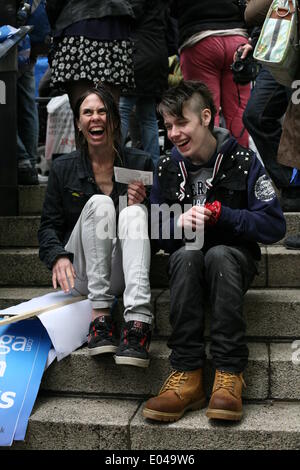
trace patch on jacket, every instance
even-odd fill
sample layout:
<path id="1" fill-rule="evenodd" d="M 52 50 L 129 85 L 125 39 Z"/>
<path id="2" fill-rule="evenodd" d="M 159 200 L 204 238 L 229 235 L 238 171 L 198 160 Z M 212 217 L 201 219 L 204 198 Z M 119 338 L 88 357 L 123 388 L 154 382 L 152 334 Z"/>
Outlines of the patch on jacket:
<path id="1" fill-rule="evenodd" d="M 258 179 L 255 184 L 255 188 L 254 189 L 256 198 L 261 201 L 268 202 L 274 199 L 276 195 L 276 194 L 270 179 L 265 175 L 261 175 Z"/>

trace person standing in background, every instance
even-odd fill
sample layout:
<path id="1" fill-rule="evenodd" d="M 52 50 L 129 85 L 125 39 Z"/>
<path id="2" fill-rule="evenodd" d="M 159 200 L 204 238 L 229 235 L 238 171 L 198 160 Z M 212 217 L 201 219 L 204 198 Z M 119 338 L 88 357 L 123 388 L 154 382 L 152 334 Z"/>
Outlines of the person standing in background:
<path id="1" fill-rule="evenodd" d="M 51 70 L 51 83 L 52 87 L 63 86 L 68 94 L 71 106 L 73 110 L 78 97 L 85 91 L 101 83 L 106 86 L 118 101 L 121 89 L 130 87 L 134 88 L 133 57 L 133 44 L 130 38 L 132 23 L 139 14 L 141 7 L 138 0 L 130 2 L 121 0 L 117 2 L 113 0 L 67 0 L 63 2 L 56 0 L 47 0 L 47 10 L 54 37 L 53 46 L 49 59 Z"/>
<path id="2" fill-rule="evenodd" d="M 16 13 L 18 26 L 29 25 L 33 26 L 33 30 L 18 44 L 18 66 L 17 89 L 17 123 L 18 127 L 17 138 L 18 180 L 18 185 L 35 185 L 39 183 L 36 166 L 38 154 L 39 124 L 39 119 L 37 105 L 35 99 L 35 79 L 34 70 L 38 54 L 47 53 L 49 48 L 50 28 L 45 8 L 45 0 L 35 1 L 29 0 L 25 2 L 21 1 L 17 2 L 17 9 Z"/>
<path id="3" fill-rule="evenodd" d="M 128 133 L 131 114 L 135 107 L 135 116 L 139 125 L 143 149 L 151 154 L 154 165 L 157 163 L 160 155 L 159 142 L 159 133 L 156 110 L 156 103 L 168 85 L 168 54 L 169 56 L 167 36 L 169 17 L 169 7 L 170 1 L 158 0 L 140 0 L 140 4 L 143 8 L 133 30 L 134 48 L 133 61 L 134 59 L 134 73 L 136 88 L 127 90 L 120 98 L 120 108 L 123 142 L 125 142 Z"/>
<path id="4" fill-rule="evenodd" d="M 268 173 L 274 184 L 281 192 L 280 201 L 282 209 L 287 212 L 298 210 L 300 209 L 300 190 L 295 187 L 291 187 L 292 168 L 281 164 L 277 161 L 277 157 L 282 131 L 282 119 L 286 112 L 291 94 L 292 90 L 276 81 L 269 70 L 266 67 L 262 66 L 257 77 L 249 100 L 243 116 L 243 121 L 245 126 L 252 138 Z M 244 58 L 255 49 L 266 15 L 273 0 L 248 0 L 245 12 L 245 18 L 247 26 L 253 28 L 251 33 L 250 44 L 246 45 L 242 47 L 242 58 Z"/>
<path id="5" fill-rule="evenodd" d="M 250 95 L 250 84 L 244 85 L 234 84 L 232 72 L 230 67 L 233 61 L 234 54 L 239 46 L 247 42 L 248 35 L 243 15 L 244 10 L 243 3 L 231 0 L 203 0 L 199 3 L 192 0 L 174 0 L 172 4 L 172 13 L 178 20 L 180 61 L 181 69 L 185 80 L 199 80 L 204 82 L 212 91 L 217 112 L 216 125 L 219 125 L 219 115 L 221 107 L 226 127 L 241 145 L 248 147 L 248 134 L 243 125 L 242 117 Z"/>

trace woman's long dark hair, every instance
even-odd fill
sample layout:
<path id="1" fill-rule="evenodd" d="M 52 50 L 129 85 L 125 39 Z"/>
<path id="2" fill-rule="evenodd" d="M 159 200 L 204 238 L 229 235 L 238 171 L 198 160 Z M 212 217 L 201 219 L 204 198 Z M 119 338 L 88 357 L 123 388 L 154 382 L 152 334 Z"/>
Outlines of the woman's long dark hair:
<path id="1" fill-rule="evenodd" d="M 106 110 L 107 122 L 107 126 L 109 134 L 109 138 L 111 138 L 114 149 L 118 154 L 121 144 L 121 121 L 118 107 L 116 102 L 112 94 L 104 86 L 100 85 L 98 88 L 91 88 L 85 91 L 78 99 L 75 105 L 74 110 L 74 116 L 76 124 L 79 120 L 80 116 L 80 108 L 82 103 L 89 95 L 94 94 L 98 96 L 102 101 L 104 105 Z M 76 142 L 77 146 L 81 149 L 87 149 L 87 143 L 81 132 L 76 132 Z M 76 128 L 77 131 L 77 125 Z"/>

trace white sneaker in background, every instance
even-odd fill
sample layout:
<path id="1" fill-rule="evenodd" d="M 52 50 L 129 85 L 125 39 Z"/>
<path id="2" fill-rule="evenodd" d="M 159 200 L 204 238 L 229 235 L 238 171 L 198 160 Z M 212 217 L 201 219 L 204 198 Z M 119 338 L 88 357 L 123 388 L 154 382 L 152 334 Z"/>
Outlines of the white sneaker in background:
<path id="1" fill-rule="evenodd" d="M 48 182 L 48 176 L 43 176 L 45 175 L 38 174 L 38 180 L 39 184 L 47 184 Z"/>

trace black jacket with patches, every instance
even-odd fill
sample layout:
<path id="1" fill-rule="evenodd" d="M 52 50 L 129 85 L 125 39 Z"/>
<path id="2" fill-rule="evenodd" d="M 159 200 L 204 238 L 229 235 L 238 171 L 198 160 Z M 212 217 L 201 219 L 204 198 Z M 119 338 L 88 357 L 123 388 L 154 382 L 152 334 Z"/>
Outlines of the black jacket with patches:
<path id="1" fill-rule="evenodd" d="M 203 250 L 207 251 L 210 247 L 218 245 L 241 246 L 249 249 L 255 259 L 259 260 L 261 255 L 258 243 L 269 244 L 274 243 L 284 237 L 286 229 L 285 219 L 271 182 L 267 176 L 263 167 L 254 152 L 239 145 L 234 138 L 229 138 L 219 145 L 215 154 L 204 166 L 213 167 L 218 159 L 220 165 L 206 194 L 206 202 L 212 202 L 216 200 L 221 202 L 221 215 L 215 226 L 205 228 Z M 183 205 L 192 204 L 192 190 L 188 176 L 188 171 L 194 171 L 200 167 L 193 165 L 188 158 L 184 158 L 174 147 L 170 156 L 162 157 L 158 164 L 154 182 L 150 197 L 151 205 L 156 208 L 152 212 L 152 217 L 157 219 L 157 212 L 161 204 L 165 203 L 169 206 L 179 202 L 182 211 L 186 211 Z M 170 222 L 160 219 L 159 240 L 153 240 L 154 251 L 162 249 L 170 254 L 184 244 L 184 239 L 174 239 L 174 218 L 172 217 Z M 170 232 L 170 239 L 163 239 L 163 223 L 171 223 Z M 187 173 L 186 184 L 180 162 L 184 162 Z M 217 132 L 215 137 L 220 138 Z"/>
<path id="2" fill-rule="evenodd" d="M 38 236 L 40 249 L 39 254 L 40 258 L 50 270 L 54 263 L 59 256 L 68 256 L 71 260 L 73 256 L 64 249 L 64 248 L 77 221 L 85 204 L 92 195 L 99 194 L 103 194 L 95 181 L 91 165 L 89 160 L 84 152 L 75 151 L 57 158 L 52 165 L 45 197 Z M 141 150 L 125 148 L 119 152 L 120 156 L 115 162 L 115 166 L 148 171 L 153 171 L 153 164 L 150 156 Z M 113 190 L 110 196 L 114 203 L 117 213 L 118 211 L 119 197 L 127 194 L 127 185 L 115 182 L 113 176 Z M 145 205 L 150 201 L 146 200 Z"/>

